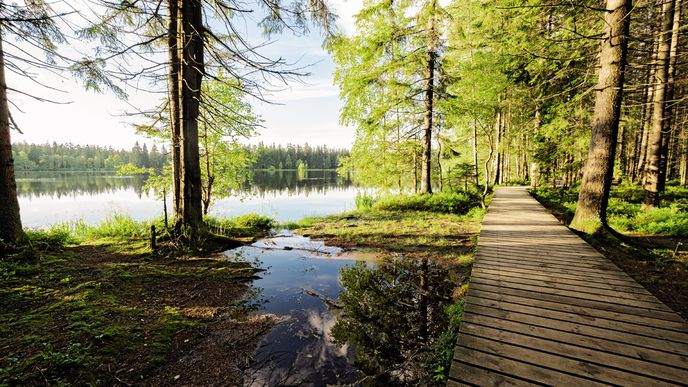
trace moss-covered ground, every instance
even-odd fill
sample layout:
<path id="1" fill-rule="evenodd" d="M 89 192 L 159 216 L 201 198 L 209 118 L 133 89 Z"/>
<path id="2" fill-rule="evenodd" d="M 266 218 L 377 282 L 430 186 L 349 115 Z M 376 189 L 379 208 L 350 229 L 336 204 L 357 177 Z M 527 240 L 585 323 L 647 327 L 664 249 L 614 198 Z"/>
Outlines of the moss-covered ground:
<path id="1" fill-rule="evenodd" d="M 103 231 L 108 227 L 92 228 L 87 232 L 60 226 L 47 230 L 28 230 L 27 244 L 20 248 L 6 248 L 0 263 L 0 385 L 163 385 L 175 382 L 193 384 L 233 384 L 239 380 L 246 361 L 255 348 L 257 336 L 271 326 L 269 319 L 253 317 L 246 310 L 242 301 L 256 270 L 247 264 L 228 261 L 222 257 L 209 254 L 173 253 L 169 250 L 151 251 L 143 231 L 147 225 L 138 225 L 124 218 L 111 221 L 109 233 Z M 131 225 L 131 232 L 121 232 Z"/>

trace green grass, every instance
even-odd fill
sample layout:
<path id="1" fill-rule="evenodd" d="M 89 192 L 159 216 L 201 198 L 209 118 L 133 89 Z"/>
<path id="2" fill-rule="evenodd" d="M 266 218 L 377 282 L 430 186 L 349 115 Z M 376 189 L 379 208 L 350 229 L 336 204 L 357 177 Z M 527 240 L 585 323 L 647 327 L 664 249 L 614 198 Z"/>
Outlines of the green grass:
<path id="1" fill-rule="evenodd" d="M 155 225 L 158 235 L 165 236 L 166 230 L 162 219 L 138 221 L 127 215 L 113 214 L 97 225 L 89 225 L 82 221 L 60 223 L 42 228 L 31 228 L 25 229 L 25 250 L 31 251 L 61 251 L 67 246 L 96 242 L 108 244 L 115 244 L 125 241 L 137 241 L 141 244 L 136 246 L 145 249 L 146 243 L 150 235 L 151 226 Z M 256 214 L 247 214 L 232 218 L 205 217 L 205 222 L 209 231 L 217 235 L 228 237 L 253 237 L 262 236 L 277 225 L 275 221 L 268 217 Z M 131 246 L 127 246 L 127 250 L 131 251 Z"/>
<path id="2" fill-rule="evenodd" d="M 636 185 L 622 184 L 612 189 L 607 213 L 609 225 L 619 232 L 661 236 L 680 237 L 688 237 L 688 188 L 668 186 L 667 191 L 662 197 L 661 207 L 645 211 L 641 210 L 641 204 L 643 197 L 642 187 Z M 553 189 L 549 188 L 539 188 L 531 191 L 541 202 L 552 209 L 569 223 L 575 213 L 578 194 L 578 187 Z"/>
<path id="3" fill-rule="evenodd" d="M 356 210 L 404 211 L 421 211 L 452 214 L 465 214 L 480 203 L 480 198 L 473 193 L 463 192 L 441 192 L 433 194 L 422 194 L 406 195 L 402 194 L 394 195 L 386 195 L 376 198 L 366 193 L 358 193 L 356 199 Z"/>
<path id="4" fill-rule="evenodd" d="M 205 220 L 210 230 L 220 235 L 240 237 L 263 235 L 270 230 L 276 227 L 277 223 L 272 219 L 264 215 L 252 214 L 246 214 L 231 218 L 206 217 Z"/>

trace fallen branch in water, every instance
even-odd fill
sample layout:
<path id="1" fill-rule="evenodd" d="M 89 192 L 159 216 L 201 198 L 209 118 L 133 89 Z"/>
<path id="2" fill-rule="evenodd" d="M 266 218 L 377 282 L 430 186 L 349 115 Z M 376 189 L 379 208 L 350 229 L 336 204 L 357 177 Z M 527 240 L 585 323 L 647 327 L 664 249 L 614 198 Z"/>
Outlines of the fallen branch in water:
<path id="1" fill-rule="evenodd" d="M 327 297 L 318 293 L 311 289 L 309 289 L 301 288 L 302 292 L 317 298 L 324 302 L 329 308 L 339 309 L 343 309 L 343 307 L 334 300 Z"/>

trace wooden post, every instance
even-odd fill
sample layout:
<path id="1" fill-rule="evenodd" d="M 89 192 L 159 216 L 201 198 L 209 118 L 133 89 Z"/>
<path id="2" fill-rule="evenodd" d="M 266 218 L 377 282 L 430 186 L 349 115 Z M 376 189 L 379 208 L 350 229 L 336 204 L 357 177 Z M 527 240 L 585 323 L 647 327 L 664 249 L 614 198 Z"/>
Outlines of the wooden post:
<path id="1" fill-rule="evenodd" d="M 150 240 L 150 247 L 152 251 L 155 251 L 156 249 L 156 230 L 155 225 L 151 225 Z"/>

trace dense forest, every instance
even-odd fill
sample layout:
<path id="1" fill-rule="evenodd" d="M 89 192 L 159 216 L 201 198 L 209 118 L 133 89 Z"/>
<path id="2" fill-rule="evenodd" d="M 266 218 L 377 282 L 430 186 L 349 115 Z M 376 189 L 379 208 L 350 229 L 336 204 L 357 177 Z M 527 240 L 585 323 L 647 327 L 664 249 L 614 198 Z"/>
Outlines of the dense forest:
<path id="1" fill-rule="evenodd" d="M 253 169 L 298 169 L 300 164 L 309 169 L 336 169 L 339 165 L 340 159 L 349 156 L 349 151 L 345 149 L 332 149 L 325 146 L 295 145 L 289 144 L 285 146 L 272 144 L 268 146 L 262 143 L 250 147 L 251 153 L 255 155 L 256 159 L 253 165 Z"/>
<path id="2" fill-rule="evenodd" d="M 150 151 L 146 144 L 141 145 L 137 142 L 130 150 L 118 150 L 108 147 L 85 145 L 59 144 L 39 144 L 17 143 L 13 144 L 13 156 L 16 170 L 21 171 L 115 171 L 119 165 L 130 164 L 147 169 L 152 168 L 159 171 L 169 162 L 169 155 L 165 144 L 159 148 L 155 144 L 151 146 Z M 261 142 L 257 145 L 243 146 L 253 158 L 252 169 L 296 169 L 301 165 L 306 168 L 315 169 L 337 169 L 340 158 L 349 156 L 348 150 L 342 149 L 332 149 L 325 146 L 295 145 L 266 145 Z"/>
<path id="3" fill-rule="evenodd" d="M 571 185 L 581 180 L 588 153 L 597 91 L 607 87 L 598 77 L 611 70 L 601 58 L 601 48 L 609 39 L 603 6 L 598 0 L 570 3 L 542 0 L 525 1 L 457 1 L 444 8 L 436 1 L 426 1 L 420 8 L 411 2 L 371 1 L 357 17 L 358 34 L 334 38 L 328 46 L 337 64 L 336 79 L 345 102 L 342 120 L 359 128 L 349 167 L 362 172 L 358 177 L 385 185 L 428 191 L 420 180 L 428 168 L 436 186 L 451 178 L 454 171 L 472 166 L 471 180 L 486 185 L 529 180 L 534 184 Z M 623 41 L 627 46 L 612 63 L 628 63 L 615 71 L 622 76 L 623 93 L 615 150 L 614 177 L 661 190 L 666 180 L 688 184 L 688 130 L 686 126 L 686 62 L 684 18 L 680 1 L 640 1 L 635 2 L 626 27 L 615 30 L 612 39 Z"/>

